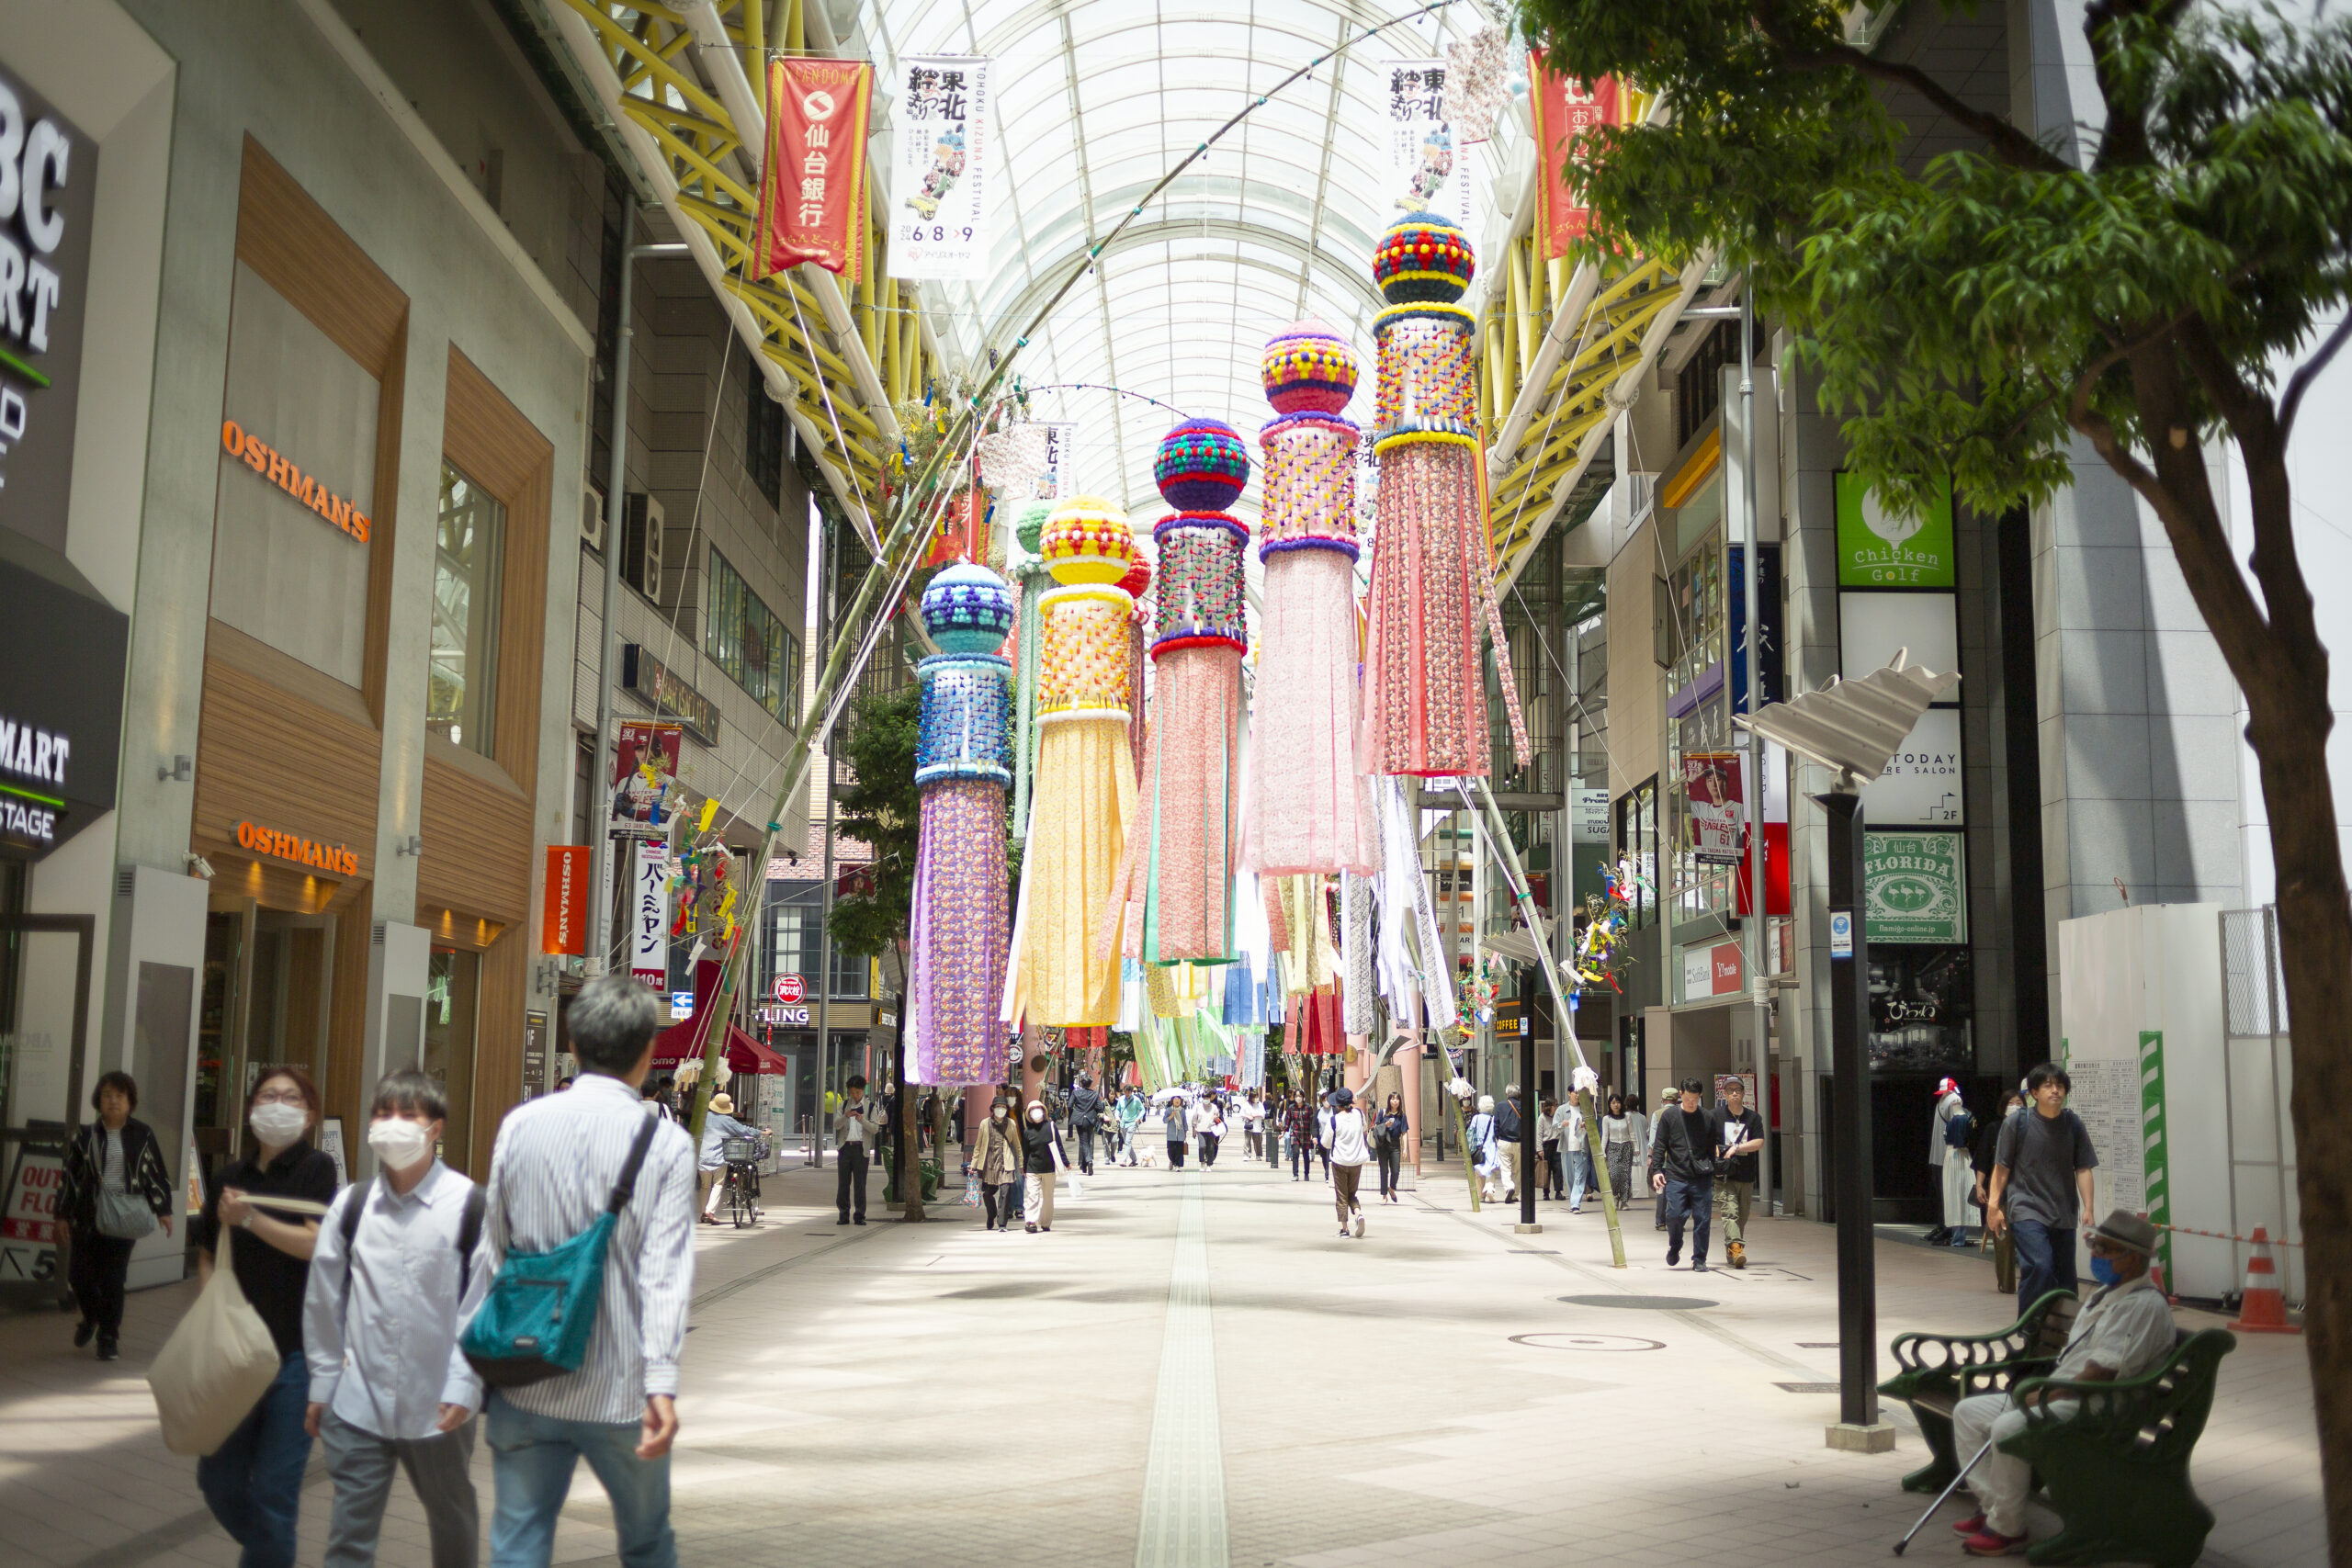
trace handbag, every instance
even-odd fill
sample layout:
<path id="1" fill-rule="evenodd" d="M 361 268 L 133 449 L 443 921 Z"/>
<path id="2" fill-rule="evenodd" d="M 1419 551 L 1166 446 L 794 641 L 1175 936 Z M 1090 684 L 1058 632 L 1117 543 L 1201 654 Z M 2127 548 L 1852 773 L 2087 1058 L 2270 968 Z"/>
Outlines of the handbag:
<path id="1" fill-rule="evenodd" d="M 461 1337 L 460 1349 L 486 1384 L 494 1387 L 522 1386 L 578 1370 L 583 1360 L 601 1303 L 606 1257 L 618 1216 L 627 1206 L 659 1122 L 649 1116 L 636 1134 L 604 1211 L 587 1229 L 543 1253 L 507 1250 L 481 1303 Z"/>
<path id="2" fill-rule="evenodd" d="M 978 1208 L 981 1204 L 982 1179 L 978 1169 L 977 1165 L 967 1172 L 965 1188 L 961 1201 L 964 1206 Z"/>
<path id="3" fill-rule="evenodd" d="M 267 1325 L 244 1295 L 230 1259 L 227 1226 L 221 1226 L 209 1280 L 160 1350 L 147 1376 L 166 1447 L 174 1453 L 201 1457 L 213 1454 L 249 1415 L 280 1373 L 283 1362 Z"/>
<path id="4" fill-rule="evenodd" d="M 153 1233 L 157 1227 L 157 1218 L 141 1195 L 127 1191 L 116 1191 L 101 1186 L 96 1194 L 96 1217 L 97 1233 L 109 1238 L 137 1240 Z"/>

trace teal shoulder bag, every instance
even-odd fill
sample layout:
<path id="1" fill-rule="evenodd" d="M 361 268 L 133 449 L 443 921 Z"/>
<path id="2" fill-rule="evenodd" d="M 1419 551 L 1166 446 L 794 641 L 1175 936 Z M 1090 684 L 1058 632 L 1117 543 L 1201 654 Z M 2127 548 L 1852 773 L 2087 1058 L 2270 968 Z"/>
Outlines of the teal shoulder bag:
<path id="1" fill-rule="evenodd" d="M 576 1371 L 583 1360 L 600 1304 L 607 1251 L 619 1215 L 628 1204 L 650 1143 L 661 1123 L 650 1115 L 633 1142 L 604 1213 L 585 1230 L 544 1253 L 507 1249 L 483 1301 L 461 1337 L 462 1352 L 489 1387 L 521 1386 Z"/>

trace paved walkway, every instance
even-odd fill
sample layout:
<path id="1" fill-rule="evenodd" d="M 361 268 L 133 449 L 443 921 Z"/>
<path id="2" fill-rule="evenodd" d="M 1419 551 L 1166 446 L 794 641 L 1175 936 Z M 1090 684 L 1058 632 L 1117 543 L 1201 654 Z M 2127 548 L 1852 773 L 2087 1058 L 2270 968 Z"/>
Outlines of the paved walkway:
<path id="1" fill-rule="evenodd" d="M 1372 1205 L 1366 1238 L 1342 1241 L 1323 1184 L 1301 1185 L 1229 1152 L 1210 1173 L 1110 1172 L 1046 1235 L 991 1235 L 952 1201 L 925 1226 L 832 1224 L 831 1170 L 771 1180 L 769 1222 L 756 1231 L 702 1231 L 674 1483 L 683 1561 L 691 1567 L 812 1561 L 836 1568 L 951 1564 L 987 1568 L 1336 1568 L 1577 1563 L 1879 1564 L 1924 1505 L 1895 1490 L 1922 1450 L 1908 1430 L 1893 1455 L 1862 1458 L 1824 1449 L 1836 1370 L 1832 1233 L 1802 1220 L 1755 1224 L 1745 1273 L 1667 1271 L 1645 1211 L 1628 1217 L 1629 1269 L 1611 1270 L 1600 1215 L 1544 1205 L 1544 1235 L 1514 1235 L 1511 1212 L 1469 1213 L 1460 1182 L 1432 1172 L 1401 1206 Z M 119 1362 L 105 1367 L 71 1349 L 68 1316 L 0 1316 L 0 1563 L 78 1568 L 229 1568 L 237 1554 L 204 1512 L 188 1462 L 162 1450 L 141 1372 L 192 1287 L 135 1295 Z M 2205 1560 L 2215 1568 L 2317 1568 L 2325 1561 L 2307 1375 L 2301 1339 L 2246 1336 L 2227 1361 L 2195 1482 L 2221 1519 Z M 1998 1327 L 2012 1314 L 1977 1258 L 1883 1240 L 1879 1247 L 1881 1327 Z M 583 1469 L 558 1539 L 560 1562 L 611 1562 L 605 1503 Z M 400 1484 L 380 1561 L 391 1568 L 429 1563 L 422 1517 Z M 320 1561 L 328 1494 L 315 1460 L 302 1517 L 302 1562 Z M 1930 1526 L 1910 1561 L 1961 1561 L 1941 1526 Z M 1685 1298 L 1674 1310 L 1632 1304 L 1640 1296 Z M 487 1515 L 487 1455 L 476 1461 Z"/>

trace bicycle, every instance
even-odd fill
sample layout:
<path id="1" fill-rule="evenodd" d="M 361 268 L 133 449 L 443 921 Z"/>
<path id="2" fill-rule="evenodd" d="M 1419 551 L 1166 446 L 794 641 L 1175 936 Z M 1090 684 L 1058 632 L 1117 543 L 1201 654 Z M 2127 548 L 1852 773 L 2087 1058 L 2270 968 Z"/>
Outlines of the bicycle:
<path id="1" fill-rule="evenodd" d="M 738 1229 L 756 1224 L 758 1216 L 756 1200 L 759 1194 L 758 1165 L 764 1156 L 763 1140 L 745 1138 L 728 1138 L 721 1143 L 721 1154 L 724 1164 L 723 1201 L 727 1213 Z"/>

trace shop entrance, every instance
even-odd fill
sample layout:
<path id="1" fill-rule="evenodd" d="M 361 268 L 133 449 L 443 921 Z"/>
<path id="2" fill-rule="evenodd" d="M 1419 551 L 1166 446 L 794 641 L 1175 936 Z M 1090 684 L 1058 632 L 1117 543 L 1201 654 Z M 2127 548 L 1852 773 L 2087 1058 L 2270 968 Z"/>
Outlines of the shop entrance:
<path id="1" fill-rule="evenodd" d="M 267 908 L 252 898 L 217 899 L 208 915 L 194 1111 L 194 1140 L 207 1177 L 239 1147 L 245 1093 L 262 1066 L 297 1066 L 320 1084 L 324 1084 L 335 916 Z"/>
<path id="2" fill-rule="evenodd" d="M 33 915 L 19 912 L 24 878 L 22 866 L 11 863 L 0 871 L 0 1300 L 33 1302 L 54 1291 L 59 1279 L 55 1205 L 67 1139 L 85 1118 L 90 1080 L 88 993 L 93 960 L 95 919 L 89 915 Z M 30 983 L 39 975 L 51 983 Z"/>
<path id="3" fill-rule="evenodd" d="M 480 1003 L 481 953 L 435 943 L 431 950 L 428 973 L 422 1069 L 439 1083 L 450 1107 L 443 1140 L 443 1156 L 456 1168 L 465 1168 L 469 1148 Z"/>

